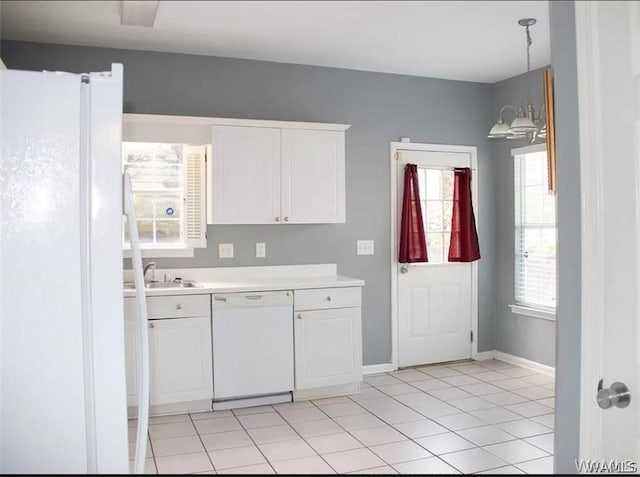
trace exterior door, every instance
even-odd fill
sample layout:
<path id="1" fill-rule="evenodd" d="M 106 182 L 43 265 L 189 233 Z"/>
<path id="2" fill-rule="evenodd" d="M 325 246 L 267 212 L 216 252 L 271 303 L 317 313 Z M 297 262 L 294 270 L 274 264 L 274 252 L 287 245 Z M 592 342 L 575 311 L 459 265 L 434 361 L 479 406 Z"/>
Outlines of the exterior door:
<path id="1" fill-rule="evenodd" d="M 395 249 L 397 282 L 398 362 L 399 367 L 467 359 L 472 356 L 472 336 L 474 305 L 474 291 L 473 280 L 475 265 L 468 263 L 448 263 L 447 258 L 450 238 L 451 218 L 453 203 L 453 167 L 472 167 L 476 148 L 452 148 L 449 152 L 444 145 L 434 150 L 411 150 L 411 146 L 425 146 L 407 144 L 407 149 L 398 151 L 397 158 L 396 245 L 399 234 L 404 184 L 404 167 L 408 162 L 418 165 L 420 195 L 426 234 L 429 263 L 397 264 L 397 245 Z"/>
<path id="2" fill-rule="evenodd" d="M 639 387 L 640 353 L 639 347 L 640 293 L 640 109 L 640 5 L 636 2 L 575 2 L 580 116 L 582 219 L 582 334 L 581 442 L 580 457 L 583 472 L 637 472 L 640 459 L 640 391 Z M 604 391 L 610 388 L 614 382 L 624 383 L 632 394 L 628 407 L 617 407 L 602 390 L 599 403 L 596 394 L 601 379 Z M 595 468 L 589 459 L 603 460 L 608 466 Z M 600 405 L 613 404 L 604 410 Z"/>

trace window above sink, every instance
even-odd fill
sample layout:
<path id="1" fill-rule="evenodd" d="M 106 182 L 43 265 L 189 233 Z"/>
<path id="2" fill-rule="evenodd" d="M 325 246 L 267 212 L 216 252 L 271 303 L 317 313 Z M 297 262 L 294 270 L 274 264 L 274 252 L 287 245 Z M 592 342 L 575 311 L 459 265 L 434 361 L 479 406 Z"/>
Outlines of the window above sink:
<path id="1" fill-rule="evenodd" d="M 205 191 L 205 164 L 208 146 L 176 143 L 124 141 L 122 145 L 122 168 L 131 178 L 140 242 L 144 257 L 193 256 L 193 248 L 206 248 Z M 123 247 L 126 257 L 130 248 L 127 229 L 123 226 Z"/>

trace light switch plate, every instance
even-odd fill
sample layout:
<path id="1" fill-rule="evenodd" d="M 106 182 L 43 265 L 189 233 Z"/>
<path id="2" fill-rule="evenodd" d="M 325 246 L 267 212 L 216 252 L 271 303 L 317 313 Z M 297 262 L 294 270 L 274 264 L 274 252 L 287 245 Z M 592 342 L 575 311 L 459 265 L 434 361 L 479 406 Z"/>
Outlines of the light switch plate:
<path id="1" fill-rule="evenodd" d="M 234 256 L 234 244 L 232 243 L 221 243 L 218 245 L 219 251 L 219 258 L 233 258 Z"/>
<path id="2" fill-rule="evenodd" d="M 266 256 L 266 244 L 264 243 L 256 243 L 256 258 L 265 258 Z"/>
<path id="3" fill-rule="evenodd" d="M 358 240 L 357 243 L 357 254 L 360 255 L 374 255 L 374 241 L 372 240 Z"/>

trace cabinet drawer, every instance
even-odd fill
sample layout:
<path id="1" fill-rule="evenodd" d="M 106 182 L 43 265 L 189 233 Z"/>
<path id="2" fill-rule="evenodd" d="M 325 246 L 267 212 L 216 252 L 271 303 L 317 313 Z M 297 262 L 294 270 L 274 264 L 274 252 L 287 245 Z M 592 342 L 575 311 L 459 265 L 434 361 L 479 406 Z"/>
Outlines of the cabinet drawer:
<path id="1" fill-rule="evenodd" d="M 361 306 L 361 287 L 343 287 L 341 288 L 330 288 L 299 290 L 295 290 L 294 295 L 294 309 L 298 311 L 351 307 L 357 307 Z"/>
<path id="2" fill-rule="evenodd" d="M 172 318 L 201 316 L 210 316 L 210 294 L 205 295 L 189 295 L 159 296 L 147 297 L 148 319 Z M 125 300 L 125 320 L 136 320 L 136 299 L 128 296 Z"/>

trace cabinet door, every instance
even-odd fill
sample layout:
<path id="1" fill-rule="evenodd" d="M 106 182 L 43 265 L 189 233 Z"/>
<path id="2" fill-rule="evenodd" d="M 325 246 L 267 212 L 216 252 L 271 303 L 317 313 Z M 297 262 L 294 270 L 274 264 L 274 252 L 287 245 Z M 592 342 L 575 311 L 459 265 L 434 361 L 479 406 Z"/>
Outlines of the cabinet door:
<path id="1" fill-rule="evenodd" d="M 282 129 L 282 215 L 285 222 L 292 223 L 345 223 L 345 165 L 344 132 L 315 130 L 302 130 Z"/>
<path id="2" fill-rule="evenodd" d="M 211 326 L 209 317 L 192 317 L 155 320 L 151 320 L 149 324 L 150 372 L 150 401 L 152 405 L 183 402 L 213 398 L 212 377 L 212 359 Z"/>
<path id="3" fill-rule="evenodd" d="M 132 319 L 128 319 L 125 314 L 125 345 L 126 379 L 127 401 L 128 406 L 138 406 L 138 397 L 137 393 L 138 387 L 138 378 L 137 335 L 138 323 Z"/>
<path id="4" fill-rule="evenodd" d="M 212 185 L 209 197 L 210 223 L 219 224 L 268 224 L 277 223 L 280 219 L 280 129 L 272 128 L 224 126 L 213 126 L 213 133 L 211 176 L 209 180 Z"/>
<path id="5" fill-rule="evenodd" d="M 361 308 L 357 307 L 300 312 L 295 313 L 294 325 L 295 345 L 295 390 L 309 389 L 357 382 L 361 381 L 362 375 L 361 331 L 360 318 Z"/>

